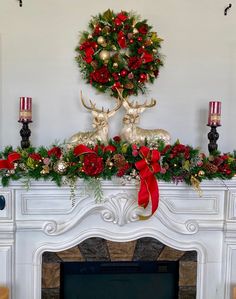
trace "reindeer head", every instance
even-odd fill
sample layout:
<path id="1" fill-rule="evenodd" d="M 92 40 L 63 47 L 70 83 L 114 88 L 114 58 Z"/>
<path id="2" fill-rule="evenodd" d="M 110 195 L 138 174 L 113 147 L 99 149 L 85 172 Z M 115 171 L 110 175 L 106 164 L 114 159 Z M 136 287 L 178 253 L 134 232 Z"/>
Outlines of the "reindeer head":
<path id="1" fill-rule="evenodd" d="M 92 103 L 91 99 L 90 102 L 90 106 L 87 105 L 84 100 L 81 91 L 81 101 L 84 107 L 92 112 L 93 118 L 93 127 L 96 128 L 101 128 L 107 127 L 108 121 L 108 119 L 116 113 L 121 106 L 122 104 L 122 102 L 118 97 L 117 101 L 117 105 L 111 110 L 107 109 L 106 112 L 103 107 L 100 109 L 96 108 L 96 104 Z"/>
<path id="2" fill-rule="evenodd" d="M 129 102 L 127 98 L 124 98 L 120 92 L 121 91 L 118 91 L 118 95 L 119 97 L 122 101 L 123 106 L 126 110 L 126 113 L 123 118 L 123 123 L 126 124 L 137 124 L 139 123 L 140 115 L 146 108 L 150 108 L 156 105 L 156 100 L 152 99 L 151 98 L 151 102 L 148 104 L 146 100 L 143 104 L 138 104 L 138 102 Z"/>

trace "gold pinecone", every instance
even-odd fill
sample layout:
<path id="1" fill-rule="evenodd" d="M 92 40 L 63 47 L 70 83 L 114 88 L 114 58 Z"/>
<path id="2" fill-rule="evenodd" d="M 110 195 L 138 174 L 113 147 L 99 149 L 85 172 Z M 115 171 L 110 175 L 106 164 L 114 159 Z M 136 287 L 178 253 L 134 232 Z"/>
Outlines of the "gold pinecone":
<path id="1" fill-rule="evenodd" d="M 134 88 L 134 84 L 132 82 L 128 82 L 125 84 L 125 88 L 128 89 L 133 89 Z"/>
<path id="2" fill-rule="evenodd" d="M 218 169 L 218 167 L 212 163 L 209 162 L 205 164 L 205 169 L 208 171 L 206 172 L 212 173 L 216 173 Z"/>
<path id="3" fill-rule="evenodd" d="M 120 168 L 124 167 L 126 164 L 126 160 L 124 156 L 120 154 L 115 154 L 113 157 L 114 165 L 115 167 Z"/>

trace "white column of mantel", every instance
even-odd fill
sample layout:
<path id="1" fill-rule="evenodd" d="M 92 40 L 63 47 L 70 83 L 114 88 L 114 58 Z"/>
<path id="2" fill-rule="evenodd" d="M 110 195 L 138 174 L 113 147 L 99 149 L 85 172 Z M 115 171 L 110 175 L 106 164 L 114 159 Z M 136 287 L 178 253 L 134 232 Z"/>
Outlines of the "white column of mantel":
<path id="1" fill-rule="evenodd" d="M 14 260 L 15 244 L 14 239 L 15 241 L 15 230 L 14 213 L 13 194 L 12 190 L 7 190 L 3 188 L 0 188 L 1 203 L 0 216 L 0 285 L 9 288 L 10 298 L 14 298 L 14 275 L 15 265 Z M 5 206 L 3 206 L 3 201 L 5 202 Z"/>

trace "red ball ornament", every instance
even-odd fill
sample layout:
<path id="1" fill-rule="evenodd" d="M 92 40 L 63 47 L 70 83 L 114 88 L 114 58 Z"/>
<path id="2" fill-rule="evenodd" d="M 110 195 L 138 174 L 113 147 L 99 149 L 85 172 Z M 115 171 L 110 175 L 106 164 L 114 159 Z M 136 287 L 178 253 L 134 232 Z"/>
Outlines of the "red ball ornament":
<path id="1" fill-rule="evenodd" d="M 136 39 L 140 42 L 142 42 L 143 38 L 140 36 Z"/>
<path id="2" fill-rule="evenodd" d="M 143 73 L 141 75 L 140 73 L 139 81 L 141 82 L 145 82 L 147 79 L 147 75 Z"/>
<path id="3" fill-rule="evenodd" d="M 131 38 L 129 41 L 130 44 L 133 44 L 134 42 L 133 38 L 132 40 Z"/>
<path id="4" fill-rule="evenodd" d="M 117 18 L 117 20 L 116 18 L 114 22 L 116 26 L 120 26 L 122 23 L 122 21 L 121 20 Z"/>
<path id="5" fill-rule="evenodd" d="M 122 69 L 120 73 L 121 77 L 125 77 L 127 74 L 127 70 L 123 69 L 123 71 Z"/>
<path id="6" fill-rule="evenodd" d="M 112 89 L 117 89 L 121 88 L 122 84 L 121 86 L 121 83 L 118 81 L 114 83 L 112 87 Z"/>

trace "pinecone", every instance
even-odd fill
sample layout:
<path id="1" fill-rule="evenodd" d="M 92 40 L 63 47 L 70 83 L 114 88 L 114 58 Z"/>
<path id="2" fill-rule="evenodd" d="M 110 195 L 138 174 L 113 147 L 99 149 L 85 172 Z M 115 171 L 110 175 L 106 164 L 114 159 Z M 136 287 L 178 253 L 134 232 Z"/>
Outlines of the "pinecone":
<path id="1" fill-rule="evenodd" d="M 124 156 L 120 154 L 116 154 L 113 156 L 114 166 L 117 167 L 119 169 L 124 167 L 126 164 L 126 160 Z"/>
<path id="2" fill-rule="evenodd" d="M 90 64 L 93 68 L 95 71 L 98 67 L 98 65 L 97 61 L 93 60 Z"/>
<path id="3" fill-rule="evenodd" d="M 125 84 L 125 88 L 128 89 L 133 89 L 134 88 L 134 84 L 132 82 L 128 82 Z"/>
<path id="4" fill-rule="evenodd" d="M 208 173 L 212 173 L 212 174 L 217 172 L 218 168 L 217 166 L 212 163 L 209 162 L 204 165 L 206 170 Z"/>

